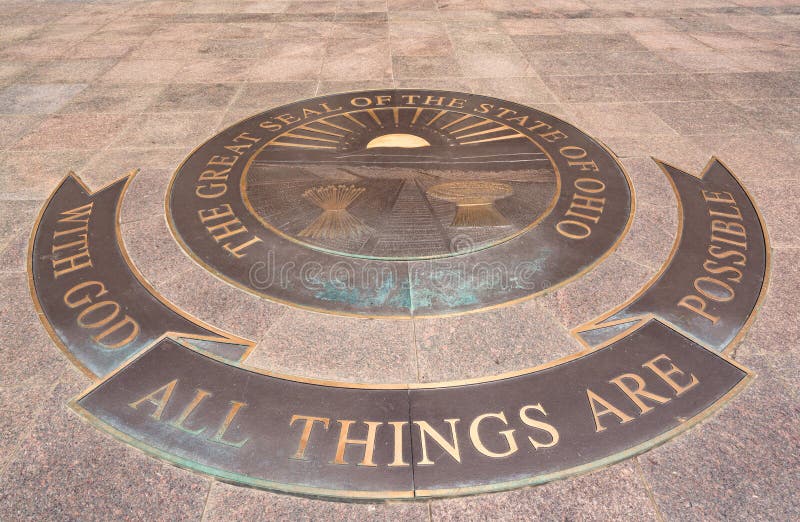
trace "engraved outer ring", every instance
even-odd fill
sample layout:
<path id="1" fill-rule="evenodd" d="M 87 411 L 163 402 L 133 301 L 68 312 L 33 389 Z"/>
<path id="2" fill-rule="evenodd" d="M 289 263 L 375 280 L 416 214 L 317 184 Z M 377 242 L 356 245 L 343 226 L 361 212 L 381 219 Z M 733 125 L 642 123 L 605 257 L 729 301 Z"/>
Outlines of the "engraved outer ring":
<path id="1" fill-rule="evenodd" d="M 566 122 L 535 109 L 503 100 L 458 92 L 418 90 L 377 90 L 331 95 L 289 104 L 252 116 L 218 134 L 192 152 L 174 173 L 166 198 L 167 216 L 173 235 L 191 258 L 225 281 L 261 297 L 300 308 L 337 315 L 399 319 L 456 315 L 509 305 L 556 288 L 590 271 L 616 248 L 631 225 L 634 205 L 632 185 L 619 160 L 602 144 Z M 318 246 L 311 249 L 304 237 L 292 237 L 270 225 L 250 206 L 244 184 L 248 168 L 263 148 L 288 143 L 302 154 L 310 153 L 295 145 L 309 142 L 292 136 L 309 136 L 308 128 L 320 129 L 326 123 L 342 128 L 355 128 L 373 119 L 390 126 L 392 116 L 400 127 L 416 128 L 408 122 L 416 117 L 419 125 L 457 128 L 496 125 L 505 128 L 497 134 L 511 138 L 504 143 L 533 143 L 548 159 L 556 173 L 557 189 L 554 197 L 535 220 L 499 241 L 476 245 L 467 241 L 467 247 L 441 257 L 389 259 L 352 255 Z M 486 279 L 486 268 L 500 262 L 506 278 L 499 286 Z M 236 224 L 214 229 L 223 218 Z M 574 206 L 579 204 L 602 205 L 602 210 Z M 235 226 L 247 231 L 227 237 Z M 587 203 L 586 197 L 602 198 L 602 203 Z M 369 279 L 376 273 L 382 274 L 379 280 Z M 286 276 L 289 265 L 295 272 Z"/>

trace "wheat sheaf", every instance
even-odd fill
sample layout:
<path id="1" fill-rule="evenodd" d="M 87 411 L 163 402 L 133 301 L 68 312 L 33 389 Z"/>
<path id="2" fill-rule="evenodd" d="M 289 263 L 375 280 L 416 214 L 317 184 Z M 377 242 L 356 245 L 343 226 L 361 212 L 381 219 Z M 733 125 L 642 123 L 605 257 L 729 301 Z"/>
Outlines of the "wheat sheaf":
<path id="1" fill-rule="evenodd" d="M 513 195 L 513 190 L 511 186 L 505 183 L 486 181 L 457 181 L 438 184 L 428 190 L 428 195 L 440 199 L 454 203 L 457 207 L 451 226 L 456 227 L 468 227 L 472 228 L 508 226 L 512 223 L 493 206 L 495 201 Z"/>
<path id="2" fill-rule="evenodd" d="M 372 230 L 358 218 L 346 210 L 367 189 L 351 185 L 328 185 L 308 189 L 301 195 L 324 211 L 297 235 L 301 237 L 309 237 L 313 239 L 358 239 Z"/>

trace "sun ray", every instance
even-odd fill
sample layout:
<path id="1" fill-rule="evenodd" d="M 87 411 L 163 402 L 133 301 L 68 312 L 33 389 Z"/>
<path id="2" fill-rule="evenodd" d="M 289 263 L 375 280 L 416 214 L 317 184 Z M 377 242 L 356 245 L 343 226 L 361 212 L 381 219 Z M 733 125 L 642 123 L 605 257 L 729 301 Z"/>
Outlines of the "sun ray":
<path id="1" fill-rule="evenodd" d="M 327 119 L 321 119 L 317 120 L 316 124 L 317 122 L 328 126 L 334 128 L 350 133 L 354 132 L 350 129 L 331 122 L 327 121 Z"/>
<path id="2" fill-rule="evenodd" d="M 345 113 L 340 116 L 343 116 L 352 121 L 358 125 L 363 128 L 367 128 L 367 126 L 356 118 L 350 113 Z"/>
<path id="3" fill-rule="evenodd" d="M 411 124 L 414 125 L 417 121 L 422 112 L 425 108 L 419 107 L 421 108 L 417 108 L 413 117 L 411 121 Z"/>
<path id="4" fill-rule="evenodd" d="M 468 119 L 474 117 L 471 115 L 464 115 L 445 125 L 440 127 L 439 130 L 443 130 L 462 122 Z"/>
<path id="5" fill-rule="evenodd" d="M 268 145 L 274 146 L 278 146 L 293 147 L 309 149 L 330 149 L 334 150 L 337 148 L 332 146 L 326 146 L 305 144 L 297 143 L 283 142 L 273 141 Z"/>
<path id="6" fill-rule="evenodd" d="M 451 131 L 450 135 L 457 133 L 492 123 L 494 121 L 486 119 L 483 120 L 452 131 Z"/>
<path id="7" fill-rule="evenodd" d="M 436 115 L 429 121 L 426 124 L 426 126 L 429 126 L 434 123 L 434 122 L 445 114 L 449 112 L 450 111 L 444 110 L 440 110 L 440 112 Z"/>
<path id="8" fill-rule="evenodd" d="M 282 135 L 282 137 L 287 137 L 306 140 L 315 141 L 327 142 L 332 143 L 339 143 L 339 141 L 330 139 L 317 137 L 301 135 L 302 134 L 296 134 L 292 132 L 287 132 Z"/>
<path id="9" fill-rule="evenodd" d="M 485 130 L 481 131 L 474 132 L 469 134 L 457 136 L 456 139 L 459 140 L 468 138 L 497 132 L 510 129 L 511 128 L 504 125 L 500 125 L 500 126 Z"/>
<path id="10" fill-rule="evenodd" d="M 507 135 L 496 137 L 488 138 L 480 140 L 475 140 L 467 142 L 461 142 L 462 145 L 470 144 L 474 144 L 498 141 L 509 140 L 513 139 L 526 138 L 526 136 L 522 134 L 516 133 L 518 134 Z"/>
<path id="11" fill-rule="evenodd" d="M 337 133 L 325 130 L 319 129 L 314 128 L 307 125 L 302 126 L 297 128 L 303 130 L 310 132 L 314 132 L 343 138 L 346 137 L 342 134 Z"/>
<path id="12" fill-rule="evenodd" d="M 371 117 L 375 122 L 377 124 L 383 128 L 383 124 L 376 114 L 374 109 L 367 109 L 366 111 Z"/>

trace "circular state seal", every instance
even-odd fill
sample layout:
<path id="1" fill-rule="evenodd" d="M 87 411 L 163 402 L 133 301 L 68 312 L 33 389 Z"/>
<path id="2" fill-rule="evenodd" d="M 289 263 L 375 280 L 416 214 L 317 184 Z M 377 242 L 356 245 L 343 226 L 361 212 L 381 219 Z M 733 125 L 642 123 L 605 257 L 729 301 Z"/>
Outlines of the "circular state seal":
<path id="1" fill-rule="evenodd" d="M 585 273 L 612 251 L 627 230 L 633 212 L 630 183 L 614 155 L 587 134 L 549 114 L 508 101 L 457 92 L 418 90 L 382 90 L 339 94 L 298 102 L 257 114 L 223 131 L 196 149 L 176 171 L 167 196 L 168 217 L 175 236 L 192 257 L 227 281 L 272 300 L 328 313 L 399 318 L 465 313 L 510 303 L 541 293 Z"/>
<path id="2" fill-rule="evenodd" d="M 647 284 L 625 302 L 569 331 L 583 349 L 547 362 L 454 381 L 427 382 L 415 350 L 417 382 L 363 384 L 322 379 L 248 365 L 256 343 L 206 324 L 163 299 L 138 271 L 126 251 L 119 224 L 121 204 L 134 172 L 94 192 L 70 172 L 42 207 L 29 243 L 28 267 L 32 297 L 47 330 L 69 358 L 95 381 L 69 405 L 94 426 L 156 457 L 231 483 L 312 496 L 359 500 L 418 499 L 480 493 L 537 484 L 608 465 L 646 451 L 700 421 L 746 385 L 753 375 L 729 356 L 763 299 L 769 274 L 769 242 L 760 216 L 745 188 L 722 162 L 714 157 L 698 176 L 656 160 L 675 192 L 679 222 L 670 256 Z M 270 299 L 330 313 L 402 318 L 465 313 L 529 298 L 581 275 L 609 254 L 628 229 L 633 204 L 628 179 L 610 151 L 575 128 L 535 109 L 486 97 L 451 92 L 396 90 L 350 93 L 303 101 L 258 114 L 220 133 L 193 152 L 176 173 L 167 196 L 172 229 L 192 256 L 222 278 Z M 367 361 L 375 342 L 353 347 L 350 322 L 336 331 L 344 336 L 332 347 L 314 332 L 312 349 L 340 365 L 338 347 L 352 352 L 347 360 Z M 453 356 L 448 344 L 435 340 L 428 361 Z M 262 354 L 281 353 L 280 339 L 264 339 Z M 510 326 L 531 311 L 523 306 L 494 329 Z M 492 368 L 501 362 L 492 354 L 471 367 Z M 494 352 L 480 343 L 463 353 Z M 512 334 L 503 350 L 519 351 Z M 318 365 L 320 358 L 307 358 L 302 369 Z"/>

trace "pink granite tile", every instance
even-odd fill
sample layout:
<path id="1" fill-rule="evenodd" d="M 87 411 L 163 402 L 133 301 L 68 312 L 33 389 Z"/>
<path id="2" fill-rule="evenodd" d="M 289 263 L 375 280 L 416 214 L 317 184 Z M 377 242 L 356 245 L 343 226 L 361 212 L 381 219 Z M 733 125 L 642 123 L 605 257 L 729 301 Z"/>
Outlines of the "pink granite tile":
<path id="1" fill-rule="evenodd" d="M 86 385 L 69 384 L 57 387 L 52 395 L 46 398 L 46 408 L 37 418 L 29 437 L 22 443 L 0 478 L 0 517 L 9 520 L 58 520 L 147 519 L 199 519 L 202 514 L 210 480 L 156 460 L 103 434 L 67 409 L 65 403 Z"/>
<path id="2" fill-rule="evenodd" d="M 394 320 L 351 318 L 318 313 L 282 306 L 283 310 L 280 316 L 265 333 L 246 363 L 282 373 L 351 382 L 392 383 L 417 382 L 417 373 L 414 342 L 414 326 L 410 320 Z"/>
<path id="3" fill-rule="evenodd" d="M 72 150 L 56 151 L 34 151 L 10 151 L 0 156 L 0 188 L 5 198 L 24 199 L 44 199 L 49 196 L 59 183 L 70 170 L 81 173 L 81 169 L 86 163 L 93 152 Z"/>
<path id="4" fill-rule="evenodd" d="M 579 477 L 515 491 L 446 500 L 431 501 L 431 520 L 451 521 L 469 519 L 510 520 L 658 520 L 658 513 L 648 496 L 648 491 L 635 462 L 627 462 Z"/>
<path id="5" fill-rule="evenodd" d="M 333 520 L 385 521 L 394 520 L 413 520 L 428 519 L 428 505 L 424 503 L 407 503 L 365 504 L 333 502 L 277 494 L 233 486 L 215 482 L 210 492 L 204 518 L 209 522 L 235 520 L 299 520 L 306 521 L 317 520 L 324 512 L 324 517 Z"/>
<path id="6" fill-rule="evenodd" d="M 14 145 L 15 149 L 25 150 L 48 149 L 52 150 L 63 149 L 100 149 L 111 143 L 115 136 L 119 134 L 129 120 L 128 116 L 113 114 L 61 114 L 51 116 L 42 122 L 39 127 L 27 135 Z"/>
<path id="7" fill-rule="evenodd" d="M 800 458 L 796 450 L 797 435 L 800 430 L 800 419 L 793 405 L 797 391 L 767 375 L 756 379 L 726 407 L 707 421 L 672 441 L 640 458 L 645 477 L 651 485 L 656 504 L 665 518 L 676 520 L 690 519 L 791 520 L 800 508 L 797 496 L 793 494 L 796 477 L 791 471 L 799 468 Z"/>
<path id="8" fill-rule="evenodd" d="M 580 346 L 543 306 L 535 299 L 482 313 L 440 318 L 419 318 L 414 320 L 420 381 L 433 382 L 485 377 L 536 366 L 563 357 L 581 350 Z"/>
<path id="9" fill-rule="evenodd" d="M 620 103 L 593 103 L 571 104 L 566 107 L 571 116 L 573 122 L 599 138 L 604 140 L 606 136 L 623 135 L 662 134 L 675 134 L 674 130 L 669 126 L 655 113 L 643 104 L 624 102 Z"/>

